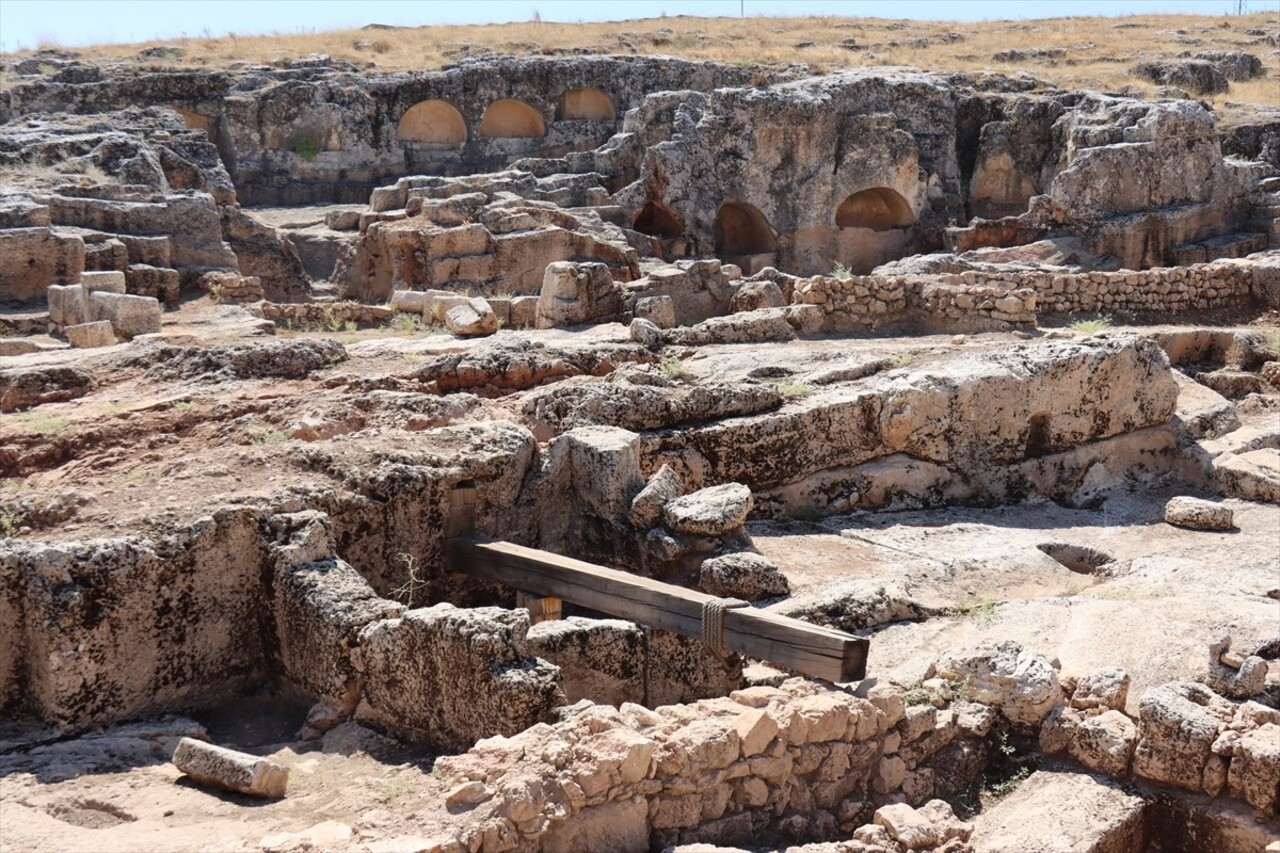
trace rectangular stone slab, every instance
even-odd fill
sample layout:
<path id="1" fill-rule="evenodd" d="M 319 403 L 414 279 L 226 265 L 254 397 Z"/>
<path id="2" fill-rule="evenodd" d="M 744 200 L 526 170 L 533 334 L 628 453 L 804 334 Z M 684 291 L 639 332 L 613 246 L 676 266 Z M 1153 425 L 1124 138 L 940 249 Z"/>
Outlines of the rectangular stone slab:
<path id="1" fill-rule="evenodd" d="M 175 766 L 198 783 L 226 790 L 263 798 L 276 799 L 284 796 L 288 779 L 288 770 L 271 760 L 184 737 L 177 746 L 172 761 Z"/>

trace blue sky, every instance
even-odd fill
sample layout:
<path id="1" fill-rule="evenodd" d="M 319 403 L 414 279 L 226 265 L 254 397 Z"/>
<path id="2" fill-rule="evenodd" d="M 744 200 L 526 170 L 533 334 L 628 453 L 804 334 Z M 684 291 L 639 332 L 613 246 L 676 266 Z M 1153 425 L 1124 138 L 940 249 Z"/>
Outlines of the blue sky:
<path id="1" fill-rule="evenodd" d="M 449 23 L 480 23 L 530 20 L 535 10 L 547 21 L 617 20 L 668 15 L 737 16 L 742 3 L 747 15 L 840 15 L 951 20 L 1160 13 L 1226 14 L 1234 8 L 1236 0 L 464 0 L 177 0 L 0 0 L 0 50 L 31 48 L 42 40 L 67 46 L 108 42 L 128 42 L 188 36 L 290 32 L 356 27 L 373 22 L 406 26 Z M 1249 11 L 1276 10 L 1277 0 L 1245 0 Z"/>

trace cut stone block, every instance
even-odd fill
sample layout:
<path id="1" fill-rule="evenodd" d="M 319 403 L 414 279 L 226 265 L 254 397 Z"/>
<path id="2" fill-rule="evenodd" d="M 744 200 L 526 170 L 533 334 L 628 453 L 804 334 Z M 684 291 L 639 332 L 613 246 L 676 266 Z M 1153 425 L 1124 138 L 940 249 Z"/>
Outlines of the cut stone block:
<path id="1" fill-rule="evenodd" d="M 1183 496 L 1170 499 L 1164 508 L 1164 520 L 1169 524 L 1196 530 L 1230 530 L 1233 526 L 1233 512 L 1230 507 L 1211 501 Z"/>
<path id="2" fill-rule="evenodd" d="M 132 264 L 126 272 L 127 292 L 137 295 L 154 297 L 166 303 L 172 303 L 177 301 L 180 289 L 180 274 L 176 269 L 140 264 Z"/>
<path id="3" fill-rule="evenodd" d="M 109 320 L 118 336 L 130 339 L 140 334 L 157 333 L 161 329 L 161 309 L 159 301 L 153 297 L 140 296 L 102 292 L 93 292 L 89 297 L 92 320 Z"/>
<path id="4" fill-rule="evenodd" d="M 123 271 L 91 271 L 82 273 L 80 283 L 87 293 L 98 292 L 121 294 L 126 294 L 126 275 Z"/>
<path id="5" fill-rule="evenodd" d="M 50 323 L 57 326 L 74 325 L 88 321 L 88 300 L 86 291 L 82 285 L 51 285 L 47 291 L 47 295 Z"/>
<path id="6" fill-rule="evenodd" d="M 184 737 L 179 742 L 172 760 L 175 766 L 198 783 L 262 798 L 277 799 L 285 795 L 289 771 L 274 761 Z"/>
<path id="7" fill-rule="evenodd" d="M 91 348 L 114 345 L 117 341 L 111 322 L 105 320 L 74 325 L 66 326 L 64 331 L 68 341 L 74 348 Z"/>

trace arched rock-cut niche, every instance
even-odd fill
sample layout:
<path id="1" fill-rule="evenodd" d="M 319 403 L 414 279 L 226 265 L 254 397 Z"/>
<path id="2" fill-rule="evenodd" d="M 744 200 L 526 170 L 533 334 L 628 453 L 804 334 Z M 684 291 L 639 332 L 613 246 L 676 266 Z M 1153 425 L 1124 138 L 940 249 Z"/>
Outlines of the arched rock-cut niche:
<path id="1" fill-rule="evenodd" d="M 444 147 L 459 146 L 467 140 L 467 130 L 465 120 L 458 109 L 446 101 L 438 99 L 430 99 L 418 103 L 409 108 L 400 119 L 397 130 L 399 140 Z"/>
<path id="2" fill-rule="evenodd" d="M 633 220 L 634 230 L 647 235 L 667 239 L 673 239 L 678 237 L 683 233 L 684 227 L 680 217 L 668 208 L 654 201 L 647 201 Z"/>
<path id="3" fill-rule="evenodd" d="M 868 228 L 877 231 L 885 231 L 909 227 L 915 223 L 915 217 L 906 199 L 894 190 L 884 187 L 875 187 L 851 194 L 840 205 L 836 213 L 836 224 L 840 227 Z"/>
<path id="4" fill-rule="evenodd" d="M 598 88 L 587 87 L 567 91 L 561 96 L 557 105 L 555 116 L 557 120 L 592 120 L 596 121 L 613 120 L 616 116 L 616 111 L 613 103 L 609 96 Z"/>
<path id="5" fill-rule="evenodd" d="M 742 256 L 776 252 L 776 241 L 771 227 L 764 215 L 755 207 L 745 202 L 727 202 L 720 208 L 713 223 L 713 232 L 717 254 L 723 256 Z"/>
<path id="6" fill-rule="evenodd" d="M 520 138 L 543 137 L 546 132 L 545 124 L 542 116 L 536 109 L 520 100 L 512 99 L 500 99 L 491 103 L 485 112 L 481 122 L 480 133 L 481 137 L 498 138 Z"/>

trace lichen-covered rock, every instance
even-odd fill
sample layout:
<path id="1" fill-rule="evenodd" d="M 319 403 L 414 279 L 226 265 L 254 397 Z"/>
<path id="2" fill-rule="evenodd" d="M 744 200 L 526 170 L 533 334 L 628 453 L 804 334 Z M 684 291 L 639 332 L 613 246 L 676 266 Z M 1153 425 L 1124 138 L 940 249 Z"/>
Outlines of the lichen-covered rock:
<path id="1" fill-rule="evenodd" d="M 1280 448 L 1261 448 L 1242 453 L 1226 454 L 1213 460 L 1213 471 L 1217 486 L 1224 494 L 1246 500 L 1280 504 Z"/>
<path id="2" fill-rule="evenodd" d="M 207 347 L 148 346 L 127 359 L 130 366 L 149 367 L 148 376 L 159 379 L 200 379 L 204 381 L 232 378 L 242 379 L 261 378 L 302 379 L 315 371 L 346 361 L 346 349 L 337 341 L 292 339 L 251 344 L 230 344 Z"/>
<path id="3" fill-rule="evenodd" d="M 758 310 L 764 308 L 783 308 L 787 303 L 777 283 L 767 280 L 744 282 L 734 291 L 731 301 L 731 309 L 735 313 Z"/>
<path id="4" fill-rule="evenodd" d="M 1184 496 L 1179 496 L 1169 500 L 1164 509 L 1164 518 L 1167 523 L 1177 526 L 1200 530 L 1225 530 L 1233 528 L 1233 513 L 1231 508 L 1216 502 Z"/>
<path id="5" fill-rule="evenodd" d="M 969 652 L 945 657 L 937 665 L 938 675 L 960 686 L 971 700 L 998 708 L 1011 723 L 1022 729 L 1034 729 L 1063 698 L 1056 671 L 1047 659 L 1040 655 L 1025 649 L 1018 642 L 1006 641 L 998 644 L 979 647 Z"/>
<path id="6" fill-rule="evenodd" d="M 735 530 L 743 525 L 753 506 L 751 491 L 747 486 L 737 483 L 727 483 L 722 485 L 705 488 L 673 500 L 664 506 L 663 519 L 666 526 L 675 532 L 707 536 L 717 536 Z"/>
<path id="7" fill-rule="evenodd" d="M 1075 726 L 1068 750 L 1072 758 L 1093 770 L 1115 776 L 1126 775 L 1138 734 L 1138 727 L 1121 711 L 1109 710 L 1099 715 L 1087 718 Z"/>
<path id="8" fill-rule="evenodd" d="M 1073 708 L 1085 710 L 1099 708 L 1123 711 L 1126 705 L 1131 678 L 1128 672 L 1118 667 L 1105 667 L 1090 672 L 1078 680 L 1072 694 L 1070 703 Z"/>
<path id="9" fill-rule="evenodd" d="M 1202 685 L 1186 682 L 1174 682 L 1148 691 L 1139 702 L 1140 738 L 1134 754 L 1133 771 L 1137 776 L 1193 790 L 1202 790 L 1213 743 L 1232 716 L 1233 705 Z"/>
<path id="10" fill-rule="evenodd" d="M 601 322 L 614 317 L 622 311 L 622 290 L 615 282 L 608 266 L 602 263 L 577 263 L 559 261 L 547 265 L 538 305 L 537 322 L 538 328 L 549 328 L 580 325 L 590 322 Z"/>
<path id="11" fill-rule="evenodd" d="M 102 291 L 96 291 L 89 294 L 89 312 L 91 321 L 109 321 L 118 336 L 128 339 L 145 334 L 158 333 L 161 328 L 161 305 L 155 297 L 113 293 Z"/>
<path id="12" fill-rule="evenodd" d="M 629 522 L 638 529 L 646 530 L 654 526 L 661 518 L 663 507 L 683 494 L 683 485 L 679 476 L 669 464 L 665 464 L 651 476 L 639 493 L 633 498 L 628 518 Z"/>
<path id="13" fill-rule="evenodd" d="M 1214 63 L 1201 60 L 1186 60 L 1175 62 L 1153 62 L 1141 63 L 1133 68 L 1133 74 L 1158 85 L 1178 87 L 1194 95 L 1210 95 L 1225 92 L 1229 89 L 1228 77 Z"/>
<path id="14" fill-rule="evenodd" d="M 695 384 L 680 384 L 655 374 L 628 373 L 614 376 L 611 381 L 567 381 L 536 391 L 525 398 L 522 408 L 538 427 L 551 432 L 561 432 L 575 427 L 599 424 L 635 430 L 653 430 L 694 421 L 704 421 L 757 413 L 777 406 L 781 398 L 773 387 L 759 383 L 702 382 Z"/>
<path id="15" fill-rule="evenodd" d="M 1247 801 L 1265 815 L 1275 815 L 1280 807 L 1280 726 L 1275 723 L 1267 723 L 1242 735 L 1233 745 L 1228 772 L 1227 783 L 1233 795 Z"/>
<path id="16" fill-rule="evenodd" d="M 918 620 L 927 615 L 930 610 L 900 585 L 853 581 L 846 581 L 815 594 L 798 596 L 784 612 L 789 616 L 851 632 L 873 627 L 890 622 Z"/>
<path id="17" fill-rule="evenodd" d="M 480 337 L 497 333 L 499 326 L 498 317 L 485 299 L 471 298 L 460 304 L 448 309 L 445 314 L 446 325 L 452 333 L 460 337 Z"/>
<path id="18" fill-rule="evenodd" d="M 277 550 L 272 609 L 276 627 L 277 645 L 274 654 L 284 677 L 307 693 L 329 702 L 335 712 L 327 722 L 339 723 L 354 710 L 359 694 L 359 676 L 351 656 L 358 632 L 374 621 L 399 615 L 405 607 L 377 595 L 364 578 L 345 562 L 329 556 L 333 549 L 326 521 L 319 513 L 302 513 L 291 516 L 277 516 L 272 523 L 278 528 L 293 528 L 288 535 L 289 545 Z"/>
<path id="19" fill-rule="evenodd" d="M 659 329 L 667 329 L 676 325 L 676 316 L 673 300 L 668 296 L 651 296 L 638 298 L 635 303 L 634 312 L 635 318 L 649 321 Z"/>
<path id="20" fill-rule="evenodd" d="M 378 621 L 360 631 L 355 661 L 365 680 L 363 699 L 357 711 L 357 718 L 434 748 L 454 751 L 468 748 L 479 739 L 495 735 L 512 735 L 549 718 L 553 708 L 562 703 L 558 668 L 529 655 L 525 638 L 530 624 L 528 611 L 493 608 L 461 609 L 447 604 L 406 612 L 401 618 Z"/>
<path id="21" fill-rule="evenodd" d="M 1265 73 L 1265 67 L 1262 61 L 1257 56 L 1243 51 L 1229 50 L 1213 50 L 1197 53 L 1195 59 L 1207 61 L 1215 65 L 1229 81 L 1242 82 L 1261 76 Z"/>
<path id="22" fill-rule="evenodd" d="M 262 798 L 277 799 L 285 795 L 289 771 L 273 760 L 236 751 L 184 737 L 179 742 L 172 759 L 175 766 L 198 783 Z"/>
<path id="23" fill-rule="evenodd" d="M 116 336 L 110 322 L 106 320 L 66 326 L 64 332 L 69 343 L 75 348 L 92 348 L 115 345 L 116 341 Z"/>
<path id="24" fill-rule="evenodd" d="M 443 354 L 424 363 L 414 373 L 420 382 L 435 382 L 441 391 L 464 390 L 492 385 L 499 388 L 527 389 L 552 379 L 581 375 L 604 375 L 613 371 L 617 365 L 632 362 L 651 362 L 657 359 L 646 347 L 635 344 L 577 344 L 555 345 L 520 339 L 511 341 L 499 339 L 460 352 Z"/>
<path id="25" fill-rule="evenodd" d="M 701 565 L 699 586 L 707 592 L 720 597 L 739 598 L 751 601 L 788 595 L 791 591 L 788 581 L 771 560 L 759 554 L 744 552 L 723 555 L 707 560 Z"/>
<path id="26" fill-rule="evenodd" d="M 85 395 L 94 387 L 94 379 L 91 373 L 83 369 L 70 367 L 33 367 L 0 370 L 0 412 L 10 412 L 28 408 L 45 403 L 69 400 Z"/>
<path id="27" fill-rule="evenodd" d="M 645 702 L 647 650 L 647 636 L 637 624 L 621 620 L 569 617 L 545 621 L 531 627 L 527 636 L 528 652 L 559 667 L 563 692 L 570 703 L 585 699 L 602 704 L 619 705 L 625 702 Z"/>

